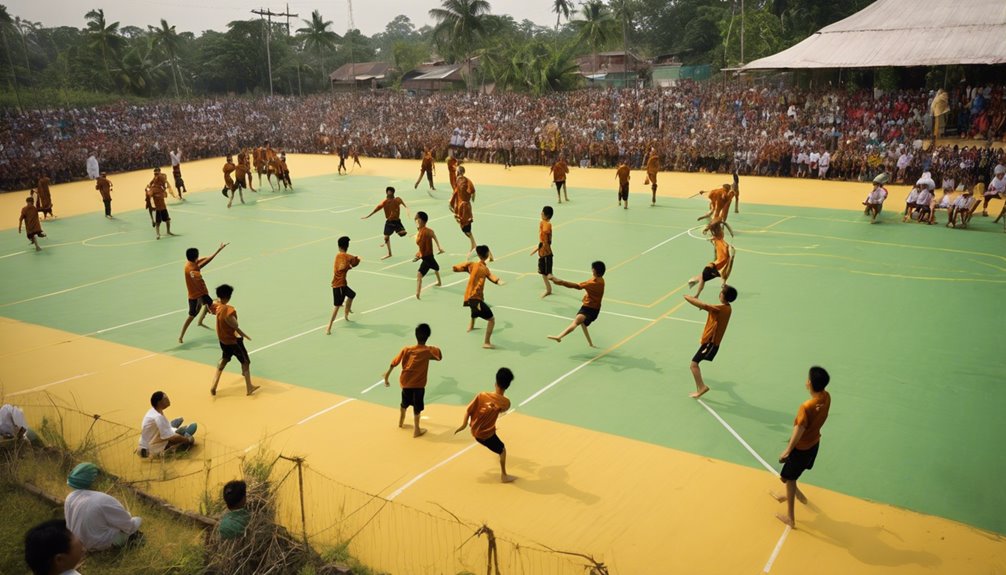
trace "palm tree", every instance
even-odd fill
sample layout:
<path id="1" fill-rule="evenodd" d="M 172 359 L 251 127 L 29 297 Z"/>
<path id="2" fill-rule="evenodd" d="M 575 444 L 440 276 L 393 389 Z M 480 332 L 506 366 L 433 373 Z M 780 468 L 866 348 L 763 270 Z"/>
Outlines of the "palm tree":
<path id="1" fill-rule="evenodd" d="M 623 52 L 623 87 L 627 87 L 628 83 L 628 68 L 629 64 L 628 41 L 629 30 L 634 27 L 635 13 L 635 9 L 629 0 L 611 0 L 611 5 L 614 18 L 617 24 L 621 25 Z"/>
<path id="2" fill-rule="evenodd" d="M 556 30 L 557 34 L 561 18 L 565 18 L 568 22 L 572 11 L 572 2 L 569 0 L 553 0 L 553 4 L 552 11 L 557 14 L 556 23 Z"/>
<path id="3" fill-rule="evenodd" d="M 86 14 L 87 24 L 86 33 L 89 37 L 88 44 L 91 48 L 99 50 L 101 54 L 108 81 L 114 86 L 114 82 L 109 64 L 109 55 L 114 56 L 126 42 L 119 33 L 119 22 L 107 24 L 102 8 L 90 11 Z"/>
<path id="4" fill-rule="evenodd" d="M 167 56 L 171 66 L 173 84 L 176 97 L 176 99 L 179 95 L 177 61 L 177 57 L 180 45 L 180 37 L 175 30 L 175 26 L 169 26 L 165 19 L 160 19 L 160 27 L 148 26 L 151 36 L 151 42 L 152 46 L 161 48 Z"/>
<path id="5" fill-rule="evenodd" d="M 15 95 L 20 109 L 22 105 L 16 70 L 14 66 L 9 47 L 7 43 L 7 33 L 9 29 L 13 28 L 13 22 L 5 6 L 0 5 L 0 36 L 11 72 L 13 80 Z"/>
<path id="6" fill-rule="evenodd" d="M 490 3 L 486 0 L 442 0 L 442 8 L 431 9 L 428 14 L 438 22 L 433 31 L 433 37 L 435 44 L 445 49 L 455 57 L 462 56 L 465 62 L 467 70 L 466 83 L 469 83 L 471 75 L 471 55 L 484 29 L 485 16 L 490 13 Z"/>
<path id="7" fill-rule="evenodd" d="M 341 39 L 337 33 L 327 29 L 334 23 L 330 21 L 325 21 L 318 10 L 314 10 L 311 15 L 311 20 L 301 20 L 307 25 L 297 30 L 304 40 L 305 48 L 315 51 L 320 60 L 323 85 L 327 82 L 327 73 L 324 60 L 324 51 L 334 49 L 336 45 Z"/>
<path id="8" fill-rule="evenodd" d="M 593 68 L 596 73 L 599 66 L 597 55 L 598 49 L 606 44 L 613 34 L 616 22 L 608 6 L 599 0 L 591 0 L 582 4 L 580 18 L 571 21 L 578 33 L 578 41 L 590 45 L 594 62 Z"/>

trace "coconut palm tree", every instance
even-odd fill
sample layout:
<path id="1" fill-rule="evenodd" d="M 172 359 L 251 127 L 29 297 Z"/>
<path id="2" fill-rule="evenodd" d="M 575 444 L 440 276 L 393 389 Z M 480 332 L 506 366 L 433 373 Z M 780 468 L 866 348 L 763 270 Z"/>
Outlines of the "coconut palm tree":
<path id="1" fill-rule="evenodd" d="M 568 22 L 573 8 L 571 0 L 553 0 L 553 4 L 552 11 L 557 14 L 555 29 L 557 33 L 560 23 L 560 19 L 565 18 Z"/>
<path id="2" fill-rule="evenodd" d="M 16 70 L 14 67 L 13 61 L 7 40 L 8 33 L 13 30 L 13 21 L 4 5 L 0 5 L 0 37 L 11 73 L 13 81 L 16 99 L 18 103 L 18 107 L 21 108 L 20 90 L 19 88 Z"/>
<path id="3" fill-rule="evenodd" d="M 467 68 L 466 83 L 470 83 L 471 71 L 471 56 L 484 30 L 485 17 L 490 11 L 490 3 L 486 0 L 443 0 L 441 8 L 430 9 L 429 14 L 437 23 L 433 31 L 433 40 L 436 45 L 455 57 L 461 56 L 464 60 Z"/>
<path id="4" fill-rule="evenodd" d="M 581 5 L 580 18 L 571 21 L 578 34 L 578 41 L 591 47 L 593 62 L 593 70 L 597 70 L 599 66 L 597 53 L 599 49 L 605 45 L 613 35 L 616 22 L 610 8 L 599 0 L 591 0 Z"/>
<path id="5" fill-rule="evenodd" d="M 165 19 L 160 19 L 160 27 L 148 26 L 151 36 L 152 46 L 157 47 L 163 50 L 168 59 L 171 68 L 173 84 L 176 97 L 180 96 L 179 95 L 177 60 L 181 40 L 179 35 L 175 32 L 175 26 L 169 26 Z"/>
<path id="6" fill-rule="evenodd" d="M 311 15 L 311 20 L 302 20 L 307 26 L 298 29 L 297 33 L 302 36 L 305 48 L 314 51 L 320 61 L 320 68 L 322 79 L 322 85 L 327 84 L 327 74 L 323 52 L 332 50 L 341 39 L 338 34 L 327 29 L 333 25 L 333 21 L 325 21 L 318 10 L 314 10 Z"/>
<path id="7" fill-rule="evenodd" d="M 85 17 L 87 21 L 87 27 L 85 31 L 88 37 L 88 46 L 100 52 L 108 81 L 114 87 L 114 83 L 108 58 L 117 56 L 119 51 L 125 44 L 125 40 L 119 33 L 119 22 L 107 23 L 102 9 L 88 11 Z"/>

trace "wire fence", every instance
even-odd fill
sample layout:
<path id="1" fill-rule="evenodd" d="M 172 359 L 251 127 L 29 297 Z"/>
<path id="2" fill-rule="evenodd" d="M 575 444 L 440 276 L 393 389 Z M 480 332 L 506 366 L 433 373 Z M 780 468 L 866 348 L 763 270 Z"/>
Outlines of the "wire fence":
<path id="1" fill-rule="evenodd" d="M 164 501 L 186 513 L 213 517 L 224 511 L 219 497 L 223 483 L 238 478 L 252 479 L 250 484 L 267 485 L 274 505 L 276 522 L 296 538 L 324 555 L 327 550 L 342 550 L 376 572 L 399 574 L 465 573 L 494 575 L 547 574 L 608 574 L 607 568 L 587 554 L 555 550 L 534 542 L 522 542 L 499 536 L 485 523 L 468 521 L 443 507 L 433 514 L 350 487 L 314 470 L 305 458 L 269 453 L 267 446 L 251 453 L 201 438 L 190 452 L 161 457 L 141 458 L 137 453 L 139 430 L 83 410 L 43 391 L 18 398 L 29 424 L 48 446 L 59 448 L 74 461 L 90 460 L 125 484 Z M 36 478 L 41 485 L 53 478 Z"/>

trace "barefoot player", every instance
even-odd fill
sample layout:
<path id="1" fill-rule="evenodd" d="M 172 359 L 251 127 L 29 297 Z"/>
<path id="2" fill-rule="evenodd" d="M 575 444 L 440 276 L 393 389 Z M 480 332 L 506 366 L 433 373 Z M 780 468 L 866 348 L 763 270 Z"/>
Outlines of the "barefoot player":
<path id="1" fill-rule="evenodd" d="M 204 258 L 199 258 L 199 250 L 193 247 L 186 250 L 186 263 L 184 267 L 185 281 L 188 294 L 188 316 L 185 321 L 178 340 L 179 344 L 183 343 L 184 336 L 193 319 L 199 314 L 198 326 L 205 327 L 203 321 L 213 302 L 208 293 L 207 287 L 200 271 L 209 264 L 228 244 L 222 242 L 219 247 L 211 256 Z"/>
<path id="2" fill-rule="evenodd" d="M 425 323 L 420 323 L 415 330 L 417 345 L 404 347 L 391 362 L 390 366 L 384 375 L 384 386 L 389 387 L 389 376 L 396 366 L 402 364 L 402 372 L 400 376 L 400 383 L 402 390 L 400 409 L 399 427 L 403 429 L 406 413 L 409 406 L 413 407 L 414 423 L 414 437 L 419 437 L 427 432 L 420 425 L 421 414 L 424 409 L 424 398 L 428 375 L 429 360 L 441 361 L 442 353 L 438 347 L 425 345 L 431 334 L 431 327 Z"/>
<path id="3" fill-rule="evenodd" d="M 356 294 L 348 285 L 347 276 L 349 270 L 361 264 L 361 259 L 348 253 L 350 238 L 347 236 L 343 236 L 338 239 L 338 247 L 339 251 L 334 262 L 334 271 L 332 284 L 334 308 L 325 334 L 330 336 L 333 323 L 337 317 L 340 307 L 345 303 L 345 308 L 344 320 L 349 322 L 349 314 L 352 313 L 351 307 Z"/>
<path id="4" fill-rule="evenodd" d="M 427 227 L 428 216 L 424 211 L 419 211 L 415 219 L 418 230 L 416 236 L 418 250 L 413 262 L 423 260 L 417 272 L 417 283 L 416 300 L 420 299 L 423 279 L 430 269 L 434 271 L 437 281 L 436 286 L 442 286 L 442 281 L 439 273 L 440 267 L 434 256 L 433 247 L 434 242 L 440 255 L 444 253 L 435 233 L 432 229 Z"/>
<path id="5" fill-rule="evenodd" d="M 495 453 L 499 455 L 501 478 L 502 483 L 508 483 L 514 481 L 515 477 L 508 475 L 506 469 L 506 449 L 505 445 L 496 433 L 496 422 L 500 414 L 506 412 L 510 407 L 511 403 L 509 399 L 504 396 L 514 378 L 513 372 L 504 366 L 497 371 L 495 379 L 495 392 L 481 392 L 471 401 L 466 410 L 463 422 L 455 432 L 455 434 L 460 432 L 470 425 L 472 435 L 476 441 Z"/>
<path id="6" fill-rule="evenodd" d="M 707 320 L 700 341 L 700 347 L 692 359 L 690 366 L 696 385 L 696 391 L 689 395 L 696 400 L 711 389 L 703 382 L 699 361 L 713 361 L 717 353 L 732 312 L 731 302 L 735 301 L 737 294 L 736 289 L 731 286 L 724 285 L 719 293 L 720 305 L 709 305 L 690 295 L 685 295 L 684 299 L 694 306 L 707 311 Z"/>
<path id="7" fill-rule="evenodd" d="M 404 201 L 400 198 L 395 196 L 395 187 L 388 186 L 386 189 L 386 199 L 377 205 L 372 212 L 360 219 L 366 219 L 378 211 L 383 209 L 386 219 L 383 231 L 384 241 L 380 247 L 387 247 L 387 255 L 381 258 L 383 260 L 391 257 L 392 255 L 390 244 L 390 238 L 393 233 L 403 238 L 407 233 L 400 219 L 400 208 L 405 207 L 408 214 L 408 208 Z"/>
<path id="8" fill-rule="evenodd" d="M 494 347 L 491 343 L 491 337 L 495 323 L 495 319 L 491 309 L 484 301 L 484 286 L 486 279 L 498 285 L 505 285 L 504 281 L 492 274 L 486 264 L 487 259 L 492 260 L 490 249 L 485 245 L 476 246 L 476 251 L 479 261 L 454 265 L 452 269 L 456 272 L 467 272 L 470 276 L 466 288 L 463 305 L 470 308 L 471 317 L 467 332 L 473 331 L 476 318 L 480 318 L 488 321 L 484 339 L 483 348 L 490 349 Z"/>
<path id="9" fill-rule="evenodd" d="M 552 281 L 557 285 L 573 289 L 585 290 L 585 294 L 582 301 L 582 305 L 571 324 L 557 336 L 547 336 L 558 343 L 567 335 L 580 326 L 590 347 L 594 347 L 587 328 L 599 315 L 605 287 L 603 276 L 606 269 L 605 264 L 601 261 L 595 261 L 591 263 L 592 279 L 577 284 L 552 277 Z"/>
<path id="10" fill-rule="evenodd" d="M 46 236 L 42 229 L 38 214 L 38 210 L 35 206 L 33 197 L 30 194 L 26 199 L 26 205 L 22 208 L 19 219 L 19 225 L 18 232 L 20 235 L 23 225 L 28 239 L 34 246 L 36 251 L 42 251 L 38 243 L 37 238 Z"/>
<path id="11" fill-rule="evenodd" d="M 537 248 L 532 251 L 530 255 L 538 254 L 538 273 L 542 278 L 545 285 L 545 292 L 541 295 L 542 299 L 552 294 L 551 285 L 549 279 L 552 274 L 553 262 L 553 254 L 551 246 L 552 242 L 552 228 L 551 219 L 554 213 L 552 206 L 544 206 L 541 213 L 541 220 L 539 226 L 539 242 Z"/>
<path id="12" fill-rule="evenodd" d="M 244 341 L 252 339 L 238 326 L 237 313 L 234 307 L 229 304 L 234 290 L 232 286 L 224 284 L 216 288 L 217 301 L 214 305 L 216 316 L 216 329 L 222 353 L 222 357 L 218 365 L 211 389 L 211 395 L 215 396 L 219 381 L 224 368 L 233 356 L 239 361 L 246 386 L 246 394 L 251 395 L 260 387 L 252 385 L 250 373 L 250 357 L 244 345 Z"/>

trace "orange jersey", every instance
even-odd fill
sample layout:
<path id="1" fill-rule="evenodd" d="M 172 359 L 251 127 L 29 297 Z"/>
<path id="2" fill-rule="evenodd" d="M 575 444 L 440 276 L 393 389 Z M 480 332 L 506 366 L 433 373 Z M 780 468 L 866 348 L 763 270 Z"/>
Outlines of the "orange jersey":
<path id="1" fill-rule="evenodd" d="M 708 198 L 711 207 L 714 211 L 718 211 L 719 207 L 721 204 L 727 192 L 723 187 L 712 190 L 708 192 Z"/>
<path id="2" fill-rule="evenodd" d="M 41 225 L 38 214 L 38 209 L 33 205 L 27 205 L 22 208 L 19 220 L 19 222 L 23 221 L 25 226 L 26 234 L 37 234 L 42 232 Z"/>
<path id="3" fill-rule="evenodd" d="M 400 207 L 403 203 L 402 199 L 398 197 L 392 197 L 394 198 L 386 199 L 379 204 L 378 207 L 383 209 L 385 216 L 387 220 L 400 220 Z"/>
<path id="4" fill-rule="evenodd" d="M 457 177 L 455 192 L 457 195 L 457 202 L 470 202 L 475 196 L 476 191 L 473 183 L 467 177 L 462 175 Z"/>
<path id="5" fill-rule="evenodd" d="M 461 227 L 465 227 L 473 222 L 473 213 L 471 203 L 467 202 L 458 202 L 455 209 L 455 218 Z"/>
<path id="6" fill-rule="evenodd" d="M 729 304 L 723 304 L 713 305 L 703 304 L 702 308 L 708 312 L 707 320 L 700 341 L 701 344 L 712 343 L 718 346 L 722 340 L 733 309 Z"/>
<path id="7" fill-rule="evenodd" d="M 402 364 L 402 371 L 399 380 L 402 388 L 426 388 L 429 360 L 441 361 L 442 353 L 440 349 L 434 346 L 427 346 L 423 344 L 414 346 L 404 347 L 391 362 L 392 367 Z"/>
<path id="8" fill-rule="evenodd" d="M 99 192 L 103 200 L 111 200 L 111 191 L 112 185 L 110 181 L 103 176 L 96 179 L 96 185 L 95 187 Z"/>
<path id="9" fill-rule="evenodd" d="M 449 157 L 447 161 L 447 166 L 449 173 L 449 178 L 452 189 L 456 188 L 457 184 L 457 173 L 458 160 L 453 157 Z"/>
<path id="10" fill-rule="evenodd" d="M 230 162 L 226 162 L 222 169 L 224 175 L 225 181 L 228 185 L 233 184 L 233 179 L 231 175 L 236 169 L 235 163 Z"/>
<path id="11" fill-rule="evenodd" d="M 593 278 L 578 284 L 578 288 L 585 291 L 582 303 L 583 307 L 587 307 L 593 309 L 600 309 L 605 287 L 605 283 L 603 278 Z"/>
<path id="12" fill-rule="evenodd" d="M 215 307 L 216 317 L 216 329 L 218 338 L 221 344 L 237 344 L 238 338 L 237 330 L 226 321 L 232 317 L 237 321 L 237 314 L 236 309 L 232 306 L 218 302 Z"/>
<path id="13" fill-rule="evenodd" d="M 238 163 L 234 171 L 234 175 L 238 181 L 243 181 L 249 172 L 248 167 L 243 163 Z"/>
<path id="14" fill-rule="evenodd" d="M 434 163 L 433 157 L 431 153 L 425 153 L 421 161 L 421 170 L 432 170 Z"/>
<path id="15" fill-rule="evenodd" d="M 465 302 L 472 300 L 484 301 L 484 285 L 487 278 L 494 283 L 498 283 L 499 278 L 493 275 L 484 262 L 479 261 L 477 262 L 469 262 L 453 266 L 453 271 L 458 272 L 467 271 L 470 275 L 464 297 Z"/>
<path id="16" fill-rule="evenodd" d="M 801 438 L 794 447 L 801 450 L 806 450 L 811 448 L 819 442 L 821 437 L 820 430 L 827 418 L 830 410 L 830 394 L 823 390 L 820 397 L 814 397 L 801 404 L 793 424 L 797 426 L 804 426 L 805 430 Z"/>
<path id="17" fill-rule="evenodd" d="M 553 181 L 558 182 L 562 182 L 566 180 L 566 176 L 569 172 L 569 168 L 565 161 L 560 160 L 554 163 L 550 169 L 550 171 L 553 175 Z"/>
<path id="18" fill-rule="evenodd" d="M 630 167 L 624 164 L 618 166 L 616 171 L 616 175 L 618 179 L 621 184 L 625 184 L 629 182 L 630 176 Z"/>
<path id="19" fill-rule="evenodd" d="M 165 201 L 167 195 L 163 188 L 157 187 L 151 189 L 150 197 L 151 197 L 154 209 L 159 210 L 166 210 L 167 208 Z"/>
<path id="20" fill-rule="evenodd" d="M 655 153 L 651 153 L 648 157 L 646 163 L 646 170 L 648 174 L 656 174 L 660 169 L 660 156 Z"/>
<path id="21" fill-rule="evenodd" d="M 509 409 L 511 404 L 510 400 L 503 395 L 492 392 L 482 392 L 477 395 L 467 407 L 466 413 L 470 420 L 470 427 L 472 435 L 477 439 L 488 439 L 496 433 L 496 422 L 499 415 Z"/>
<path id="22" fill-rule="evenodd" d="M 346 253 L 338 253 L 334 261 L 334 270 L 332 283 L 331 287 L 335 288 L 347 286 L 347 274 L 350 269 L 359 265 L 361 260 L 357 257 Z"/>
<path id="23" fill-rule="evenodd" d="M 416 235 L 416 243 L 418 247 L 417 257 L 425 257 L 433 255 L 433 239 L 435 235 L 433 231 L 427 227 L 419 229 Z"/>
<path id="24" fill-rule="evenodd" d="M 188 299 L 194 300 L 199 298 L 204 295 L 208 295 L 208 290 L 201 274 L 201 270 L 199 266 L 196 262 L 186 262 L 184 267 L 185 279 L 188 295 Z"/>
<path id="25" fill-rule="evenodd" d="M 552 238 L 552 225 L 550 221 L 542 220 L 539 225 L 539 244 L 538 253 L 539 257 L 554 255 L 551 248 Z"/>
<path id="26" fill-rule="evenodd" d="M 717 237 L 713 239 L 715 254 L 715 260 L 709 264 L 711 267 L 715 267 L 721 273 L 729 261 L 729 247 L 725 240 Z"/>

